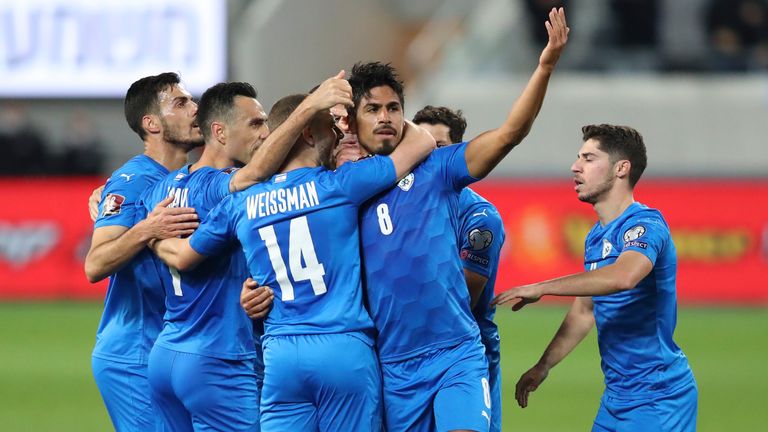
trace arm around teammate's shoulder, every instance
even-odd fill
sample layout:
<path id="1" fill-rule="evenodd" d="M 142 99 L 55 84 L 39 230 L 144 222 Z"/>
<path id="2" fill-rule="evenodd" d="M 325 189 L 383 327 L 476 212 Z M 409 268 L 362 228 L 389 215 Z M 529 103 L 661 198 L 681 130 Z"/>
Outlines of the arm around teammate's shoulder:
<path id="1" fill-rule="evenodd" d="M 421 162 L 429 156 L 436 147 L 436 141 L 429 132 L 411 122 L 406 120 L 406 124 L 404 128 L 404 134 L 402 140 L 390 156 L 395 168 L 396 176 L 398 180 L 409 173 Z"/>
<path id="2" fill-rule="evenodd" d="M 168 205 L 172 203 L 174 197 L 168 197 L 159 203 L 151 213 L 146 218 L 130 228 L 120 225 L 105 226 L 96 228 L 93 233 L 91 246 L 85 260 L 85 270 L 86 276 L 90 282 L 97 282 L 117 272 L 146 246 L 150 240 L 191 234 L 198 225 L 198 218 L 193 208 L 169 208 Z"/>

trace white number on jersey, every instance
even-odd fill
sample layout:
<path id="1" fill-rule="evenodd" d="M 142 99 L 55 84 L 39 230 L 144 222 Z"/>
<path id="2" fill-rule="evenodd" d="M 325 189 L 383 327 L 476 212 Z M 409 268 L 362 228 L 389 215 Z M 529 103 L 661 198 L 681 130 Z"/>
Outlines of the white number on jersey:
<path id="1" fill-rule="evenodd" d="M 180 297 L 183 295 L 181 287 L 181 276 L 179 272 L 176 268 L 169 267 L 170 273 L 172 277 L 172 285 L 174 290 L 174 294 Z"/>
<path id="2" fill-rule="evenodd" d="M 377 206 L 376 210 L 379 224 L 382 234 L 386 235 L 390 235 L 393 231 L 393 225 L 389 213 L 388 205 L 386 203 L 382 203 Z"/>
<path id="3" fill-rule="evenodd" d="M 318 261 L 306 216 L 290 220 L 288 251 L 290 271 L 294 282 L 309 280 L 316 296 L 328 292 L 324 280 L 324 266 Z M 258 229 L 259 233 L 267 248 L 269 257 L 282 293 L 282 301 L 290 301 L 295 299 L 294 288 L 288 274 L 287 268 L 281 254 L 274 229 L 272 225 Z"/>

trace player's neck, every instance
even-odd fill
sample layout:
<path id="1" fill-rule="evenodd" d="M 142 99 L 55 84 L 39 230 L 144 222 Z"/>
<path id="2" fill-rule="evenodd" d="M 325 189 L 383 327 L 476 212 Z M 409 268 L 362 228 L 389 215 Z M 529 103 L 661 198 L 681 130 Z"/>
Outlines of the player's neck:
<path id="1" fill-rule="evenodd" d="M 191 165 L 190 172 L 193 172 L 198 169 L 204 167 L 211 167 L 217 169 L 222 169 L 234 166 L 232 159 L 227 156 L 223 150 L 214 145 L 208 145 L 207 142 L 202 154 L 198 161 Z"/>
<path id="2" fill-rule="evenodd" d="M 601 226 L 605 226 L 620 216 L 634 201 L 632 191 L 621 191 L 616 188 L 613 188 L 600 200 L 593 205 L 594 208 L 599 218 Z"/>
<path id="3" fill-rule="evenodd" d="M 145 143 L 145 149 L 144 154 L 163 166 L 170 171 L 173 171 L 181 168 L 187 161 L 187 151 L 180 147 L 164 142 L 159 142 L 148 140 Z"/>
<path id="4" fill-rule="evenodd" d="M 299 156 L 288 160 L 279 171 L 282 173 L 302 168 L 313 168 L 319 166 L 316 160 L 310 157 Z"/>

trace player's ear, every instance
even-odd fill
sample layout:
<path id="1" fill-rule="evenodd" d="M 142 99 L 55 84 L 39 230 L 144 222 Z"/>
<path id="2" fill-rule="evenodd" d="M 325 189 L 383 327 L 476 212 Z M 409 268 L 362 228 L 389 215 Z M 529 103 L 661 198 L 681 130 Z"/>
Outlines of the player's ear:
<path id="1" fill-rule="evenodd" d="M 338 121 L 338 125 L 339 129 L 343 132 L 347 132 L 351 134 L 357 134 L 356 122 L 352 119 L 350 115 L 345 115 L 347 116 L 340 117 Z M 348 108 L 348 112 L 352 109 Z"/>
<path id="2" fill-rule="evenodd" d="M 219 143 L 226 145 L 226 128 L 222 123 L 218 122 L 211 122 L 211 136 L 215 138 Z"/>
<path id="3" fill-rule="evenodd" d="M 310 147 L 314 147 L 315 145 L 314 137 L 312 133 L 311 128 L 308 126 L 302 130 L 302 135 L 301 133 L 302 138 Z"/>
<path id="4" fill-rule="evenodd" d="M 629 175 L 631 167 L 631 162 L 628 160 L 619 160 L 615 165 L 615 172 L 616 176 L 623 179 Z"/>
<path id="5" fill-rule="evenodd" d="M 161 122 L 159 116 L 152 114 L 147 114 L 142 117 L 142 127 L 147 133 L 152 134 L 161 133 Z"/>

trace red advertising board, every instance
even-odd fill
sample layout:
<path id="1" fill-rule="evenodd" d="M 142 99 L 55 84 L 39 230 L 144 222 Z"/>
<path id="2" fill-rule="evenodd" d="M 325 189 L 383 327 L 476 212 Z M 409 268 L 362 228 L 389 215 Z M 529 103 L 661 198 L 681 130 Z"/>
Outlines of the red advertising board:
<path id="1" fill-rule="evenodd" d="M 92 230 L 92 223 L 88 215 L 87 200 L 94 188 L 105 181 L 100 178 L 47 178 L 43 179 L 23 178 L 19 179 L 0 179 L 0 298 L 17 299 L 103 298 L 106 291 L 106 281 L 96 284 L 89 283 L 84 274 L 83 262 L 89 247 Z"/>
<path id="2" fill-rule="evenodd" d="M 670 226 L 678 254 L 678 296 L 681 302 L 714 304 L 768 304 L 768 180 L 665 180 L 643 179 L 634 191 L 636 200 L 661 211 Z M 500 291 L 516 286 L 583 271 L 584 240 L 597 218 L 591 206 L 577 200 L 571 181 L 544 181 L 536 180 L 490 181 L 478 183 L 474 189 L 497 206 L 504 221 L 507 239 L 503 249 L 496 289 Z"/>
<path id="3" fill-rule="evenodd" d="M 661 210 L 671 227 L 678 254 L 678 291 L 681 302 L 715 304 L 768 304 L 768 180 L 662 180 L 644 179 L 638 186 L 635 196 L 637 200 Z M 83 274 L 83 259 L 88 249 L 92 228 L 85 203 L 93 188 L 104 181 L 100 178 L 48 178 L 44 179 L 0 179 L 0 299 L 22 299 L 103 298 L 107 283 L 90 284 Z M 577 201 L 570 181 L 514 180 L 486 180 L 472 187 L 497 206 L 504 220 L 507 236 L 496 286 L 498 292 L 514 286 L 582 271 L 583 240 L 596 219 L 591 206 Z"/>

